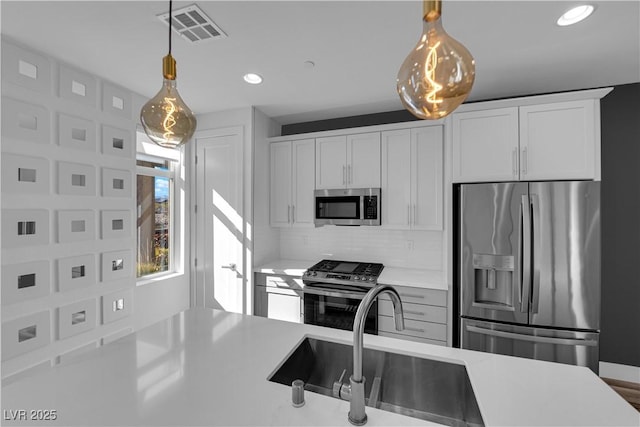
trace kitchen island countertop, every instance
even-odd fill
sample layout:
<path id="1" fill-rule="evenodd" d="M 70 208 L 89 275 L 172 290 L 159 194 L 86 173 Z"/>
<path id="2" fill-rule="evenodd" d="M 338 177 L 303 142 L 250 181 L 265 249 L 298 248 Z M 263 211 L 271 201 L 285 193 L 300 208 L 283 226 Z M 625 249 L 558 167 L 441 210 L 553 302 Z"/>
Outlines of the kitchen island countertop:
<path id="1" fill-rule="evenodd" d="M 291 406 L 291 387 L 267 381 L 269 376 L 306 335 L 350 344 L 352 333 L 346 331 L 292 323 L 201 308 L 191 309 L 50 369 L 16 381 L 2 388 L 3 425 L 120 425 L 139 426 L 244 425 L 347 425 L 348 402 L 305 391 L 306 403 L 301 409 Z M 364 346 L 458 363 L 466 366 L 486 426 L 571 426 L 640 425 L 640 415 L 593 373 L 585 368 L 443 347 L 366 334 Z M 370 425 L 435 425 L 429 422 L 367 407 Z M 43 410 L 55 410 L 56 421 L 18 421 L 6 420 L 18 411 Z"/>
<path id="2" fill-rule="evenodd" d="M 429 289 L 442 290 L 448 290 L 446 276 L 443 271 L 422 269 L 395 267 L 385 266 L 378 279 L 378 283 Z M 313 265 L 318 261 L 308 261 L 279 259 L 254 268 L 254 272 L 265 274 L 284 275 L 297 277 L 301 277 L 305 270 Z"/>

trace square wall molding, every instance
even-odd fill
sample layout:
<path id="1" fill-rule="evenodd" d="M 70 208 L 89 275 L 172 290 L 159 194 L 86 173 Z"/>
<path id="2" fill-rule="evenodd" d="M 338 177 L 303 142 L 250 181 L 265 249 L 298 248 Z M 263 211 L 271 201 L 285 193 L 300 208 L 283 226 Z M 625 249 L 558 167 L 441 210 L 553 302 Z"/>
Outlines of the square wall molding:
<path id="1" fill-rule="evenodd" d="M 88 151 L 96 151 L 96 127 L 94 122 L 87 119 L 75 117 L 60 113 L 58 116 L 58 144 L 62 147 Z"/>
<path id="2" fill-rule="evenodd" d="M 97 108 L 97 82 L 95 78 L 89 74 L 66 65 L 61 64 L 59 68 L 59 96 L 64 99 L 72 100 L 88 107 Z"/>
<path id="3" fill-rule="evenodd" d="M 102 170 L 102 196 L 107 197 L 132 197 L 132 173 L 128 170 L 104 168 Z"/>
<path id="4" fill-rule="evenodd" d="M 95 299 L 89 299 L 63 306 L 58 309 L 58 335 L 59 339 L 64 339 L 74 335 L 89 331 L 96 327 L 97 311 L 97 303 Z"/>
<path id="5" fill-rule="evenodd" d="M 58 243 L 65 243 L 90 240 L 94 240 L 96 235 L 95 214 L 93 210 L 62 210 L 58 212 Z"/>
<path id="6" fill-rule="evenodd" d="M 58 162 L 58 190 L 59 194 L 69 195 L 92 196 L 96 196 L 96 171 L 94 166 L 89 165 L 65 162 Z"/>
<path id="7" fill-rule="evenodd" d="M 102 323 L 105 324 L 127 317 L 133 312 L 133 290 L 126 290 L 102 296 Z"/>
<path id="8" fill-rule="evenodd" d="M 132 99 L 131 92 L 121 87 L 108 82 L 103 82 L 102 87 L 102 108 L 103 112 L 113 114 L 131 120 L 132 116 L 132 105 L 131 107 Z"/>
<path id="9" fill-rule="evenodd" d="M 8 360 L 47 345 L 51 343 L 51 327 L 50 312 L 47 310 L 2 323 L 2 361 Z"/>
<path id="10" fill-rule="evenodd" d="M 44 158 L 26 156 L 8 153 L 2 153 L 2 192 L 22 194 L 49 194 L 50 188 L 50 170 L 49 161 Z"/>
<path id="11" fill-rule="evenodd" d="M 124 250 L 120 251 L 101 253 L 101 278 L 102 282 L 105 282 L 133 277 L 134 267 L 134 259 L 130 250 Z"/>
<path id="12" fill-rule="evenodd" d="M 127 210 L 105 210 L 101 212 L 101 239 L 124 238 L 132 237 L 132 212 Z"/>
<path id="13" fill-rule="evenodd" d="M 2 132 L 2 136 L 12 138 L 22 142 L 28 142 L 42 144 L 49 144 L 51 136 L 51 122 L 49 110 L 43 106 L 32 104 L 6 97 L 2 97 L 2 116 L 1 120 Z"/>
<path id="14" fill-rule="evenodd" d="M 1 269 L 2 289 L 2 305 L 4 306 L 23 301 L 39 298 L 49 295 L 51 291 L 51 281 L 50 262 L 46 260 L 40 260 L 17 264 L 3 265 Z"/>
<path id="15" fill-rule="evenodd" d="M 70 291 L 76 289 L 89 287 L 96 284 L 96 258 L 94 254 L 86 254 L 72 257 L 57 259 L 58 291 L 63 292 Z"/>
<path id="16" fill-rule="evenodd" d="M 51 94 L 51 64 L 47 58 L 34 52 L 28 51 L 3 40 L 1 45 L 2 61 L 2 80 L 18 85 L 39 93 L 46 94 Z"/>
<path id="17" fill-rule="evenodd" d="M 41 245 L 47 245 L 50 241 L 49 211 L 42 209 L 28 209 L 24 210 L 14 209 L 2 209 L 2 248 L 12 248 Z"/>
<path id="18" fill-rule="evenodd" d="M 102 127 L 102 154 L 127 158 L 133 158 L 134 150 L 134 142 L 131 131 L 110 126 L 104 125 Z"/>

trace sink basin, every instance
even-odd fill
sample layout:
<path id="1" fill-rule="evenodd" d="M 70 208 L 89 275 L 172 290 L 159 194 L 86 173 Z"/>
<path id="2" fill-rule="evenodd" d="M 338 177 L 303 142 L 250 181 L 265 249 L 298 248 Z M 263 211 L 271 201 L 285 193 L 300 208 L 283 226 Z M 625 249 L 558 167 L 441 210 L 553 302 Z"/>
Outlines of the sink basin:
<path id="1" fill-rule="evenodd" d="M 464 365 L 364 348 L 363 357 L 363 372 L 366 379 L 365 392 L 367 406 L 451 426 L 484 426 L 482 418 Z M 353 369 L 353 349 L 350 345 L 306 337 L 270 377 L 270 381 L 290 386 L 293 380 L 300 379 L 305 382 L 305 390 L 333 397 L 333 383 L 339 379 L 345 369 L 344 382 L 348 384 L 348 379 Z"/>

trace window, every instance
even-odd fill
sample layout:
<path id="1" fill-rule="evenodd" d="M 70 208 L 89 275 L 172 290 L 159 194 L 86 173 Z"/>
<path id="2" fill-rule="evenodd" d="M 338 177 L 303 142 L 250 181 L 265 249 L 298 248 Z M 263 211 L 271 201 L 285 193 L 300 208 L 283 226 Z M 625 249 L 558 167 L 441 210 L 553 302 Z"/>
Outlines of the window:
<path id="1" fill-rule="evenodd" d="M 152 275 L 176 271 L 176 251 L 181 247 L 176 244 L 176 224 L 178 219 L 174 213 L 178 212 L 175 188 L 176 173 L 179 169 L 180 151 L 165 149 L 147 141 L 146 136 L 143 132 L 138 132 L 137 177 L 137 252 L 136 273 L 137 279 Z"/>

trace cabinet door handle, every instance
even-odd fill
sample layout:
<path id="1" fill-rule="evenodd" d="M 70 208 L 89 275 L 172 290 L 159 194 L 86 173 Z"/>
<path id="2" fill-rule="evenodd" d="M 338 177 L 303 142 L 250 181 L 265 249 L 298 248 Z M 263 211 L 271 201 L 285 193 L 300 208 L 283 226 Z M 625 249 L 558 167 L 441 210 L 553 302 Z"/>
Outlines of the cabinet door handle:
<path id="1" fill-rule="evenodd" d="M 292 214 L 291 212 L 291 220 L 292 224 L 295 223 L 295 205 L 292 205 L 291 210 Z"/>
<path id="2" fill-rule="evenodd" d="M 353 178 L 352 165 L 348 165 L 347 169 L 348 171 L 348 184 L 352 184 L 353 182 Z"/>
<path id="3" fill-rule="evenodd" d="M 512 153 L 512 169 L 514 177 L 518 178 L 517 177 L 517 152 L 518 154 L 517 148 L 513 148 Z"/>
<path id="4" fill-rule="evenodd" d="M 287 223 L 290 223 L 291 221 L 291 205 L 288 205 L 287 210 Z"/>
<path id="5" fill-rule="evenodd" d="M 411 204 L 407 205 L 407 221 L 408 225 L 411 225 Z"/>
<path id="6" fill-rule="evenodd" d="M 425 312 L 413 311 L 408 310 L 404 310 L 404 314 L 409 314 L 423 317 L 427 315 L 426 314 Z"/>
<path id="7" fill-rule="evenodd" d="M 527 174 L 528 164 L 528 160 L 527 147 L 526 147 L 522 149 L 522 159 L 523 167 L 522 165 L 523 174 L 525 175 Z"/>
<path id="8" fill-rule="evenodd" d="M 343 185 L 346 184 L 346 167 L 344 164 L 342 169 L 343 173 L 343 178 L 342 183 Z"/>
<path id="9" fill-rule="evenodd" d="M 425 333 L 425 330 L 423 329 L 417 328 L 405 327 L 406 332 L 407 331 L 410 331 L 420 333 Z"/>
<path id="10" fill-rule="evenodd" d="M 413 207 L 413 225 L 415 225 L 417 220 L 417 204 L 414 204 Z"/>

